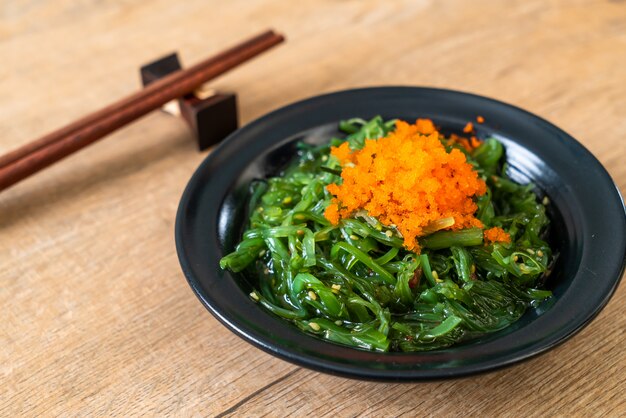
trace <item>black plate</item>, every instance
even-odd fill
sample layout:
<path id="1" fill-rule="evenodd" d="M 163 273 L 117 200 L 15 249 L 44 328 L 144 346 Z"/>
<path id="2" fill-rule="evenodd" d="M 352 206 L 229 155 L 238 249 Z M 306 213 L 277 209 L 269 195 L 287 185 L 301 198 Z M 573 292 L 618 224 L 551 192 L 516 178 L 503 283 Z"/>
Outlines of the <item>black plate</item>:
<path id="1" fill-rule="evenodd" d="M 626 258 L 626 216 L 621 196 L 605 169 L 584 147 L 566 133 L 544 120 L 518 108 L 487 98 L 454 91 L 409 87 L 386 87 L 344 91 L 304 100 L 273 112 L 236 131 L 203 162 L 192 177 L 181 199 L 176 222 L 176 245 L 182 269 L 196 295 L 209 311 L 236 334 L 260 348 L 285 360 L 320 371 L 356 378 L 405 381 L 455 377 L 496 369 L 525 359 L 556 346 L 587 325 L 607 303 L 621 278 Z M 251 179 L 275 174 L 293 157 L 295 141 L 302 140 L 314 143 L 326 141 L 337 132 L 338 120 L 354 117 L 370 118 L 376 115 L 412 121 L 419 117 L 431 118 L 446 131 L 458 131 L 479 114 L 485 117 L 485 124 L 476 125 L 479 136 L 494 135 L 505 144 L 511 174 L 517 182 L 535 182 L 539 193 L 549 196 L 552 222 L 552 245 L 560 255 L 546 286 L 554 292 L 554 297 L 537 308 L 529 311 L 516 323 L 504 330 L 452 348 L 422 353 L 377 353 L 341 346 L 304 334 L 294 326 L 270 314 L 250 300 L 251 280 L 241 275 L 221 271 L 218 264 L 221 257 L 232 250 L 240 238 L 246 217 L 247 187 Z"/>

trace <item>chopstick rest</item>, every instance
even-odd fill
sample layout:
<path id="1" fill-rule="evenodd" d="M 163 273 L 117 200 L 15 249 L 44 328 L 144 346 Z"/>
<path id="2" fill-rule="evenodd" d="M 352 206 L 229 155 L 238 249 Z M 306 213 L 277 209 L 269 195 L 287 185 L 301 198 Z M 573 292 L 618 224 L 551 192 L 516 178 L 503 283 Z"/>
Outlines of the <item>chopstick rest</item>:
<path id="1" fill-rule="evenodd" d="M 161 107 L 163 111 L 174 116 L 181 116 L 190 128 L 196 139 L 199 151 L 204 150 L 218 143 L 239 127 L 237 97 L 235 93 L 227 92 L 219 92 L 202 86 L 194 92 L 167 103 Z M 141 80 L 144 87 L 174 72 L 183 70 L 177 53 L 172 53 L 140 67 Z"/>

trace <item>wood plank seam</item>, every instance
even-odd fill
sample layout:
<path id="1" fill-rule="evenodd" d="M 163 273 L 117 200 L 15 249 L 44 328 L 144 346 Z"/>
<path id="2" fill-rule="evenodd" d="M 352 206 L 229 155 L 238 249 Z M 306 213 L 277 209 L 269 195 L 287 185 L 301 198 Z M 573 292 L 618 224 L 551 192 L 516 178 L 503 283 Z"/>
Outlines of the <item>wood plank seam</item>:
<path id="1" fill-rule="evenodd" d="M 214 418 L 220 418 L 225 417 L 235 412 L 241 407 L 267 390 L 273 386 L 293 376 L 303 369 L 297 368 L 262 387 L 258 389 L 235 404 L 227 409 L 217 414 Z"/>

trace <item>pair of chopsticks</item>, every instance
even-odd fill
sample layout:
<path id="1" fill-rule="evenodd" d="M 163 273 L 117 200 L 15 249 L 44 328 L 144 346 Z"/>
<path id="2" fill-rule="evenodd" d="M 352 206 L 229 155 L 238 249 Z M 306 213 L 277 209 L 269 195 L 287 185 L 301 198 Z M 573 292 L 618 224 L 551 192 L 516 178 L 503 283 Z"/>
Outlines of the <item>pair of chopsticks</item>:
<path id="1" fill-rule="evenodd" d="M 64 127 L 16 149 L 0 157 L 0 191 L 5 189 L 46 167 L 87 146 L 117 129 L 139 118 L 171 101 L 194 91 L 204 83 L 220 75 L 282 42 L 285 37 L 270 30 L 254 37 L 184 70 L 178 71 L 158 80 L 139 91 L 80 119 Z"/>

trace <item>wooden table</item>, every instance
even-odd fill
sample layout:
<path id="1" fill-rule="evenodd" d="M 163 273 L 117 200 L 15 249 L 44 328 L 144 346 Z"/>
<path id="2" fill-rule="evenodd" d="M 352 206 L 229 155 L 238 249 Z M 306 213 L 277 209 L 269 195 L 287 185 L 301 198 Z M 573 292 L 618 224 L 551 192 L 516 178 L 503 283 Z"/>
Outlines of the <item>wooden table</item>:
<path id="1" fill-rule="evenodd" d="M 97 415 L 198 415 L 221 416 L 292 415 L 357 416 L 475 416 L 626 415 L 626 365 L 626 291 L 623 285 L 594 322 L 565 344 L 533 360 L 501 371 L 459 380 L 412 384 L 386 384 L 356 381 L 320 374 L 271 357 L 225 330 L 197 301 L 179 269 L 173 238 L 174 217 L 180 195 L 194 169 L 203 159 L 182 121 L 157 112 L 0 195 L 0 407 L 4 416 Z M 0 153 L 38 136 L 139 88 L 137 66 L 176 49 L 189 64 L 270 26 L 287 34 L 288 43 L 212 83 L 217 88 L 238 91 L 243 123 L 282 105 L 312 95 L 350 87 L 380 85 L 426 85 L 469 91 L 510 102 L 547 118 L 579 139 L 606 167 L 622 192 L 626 191 L 626 3 L 622 1 L 338 1 L 184 1 L 53 1 L 4 2 L 0 9 Z"/>

